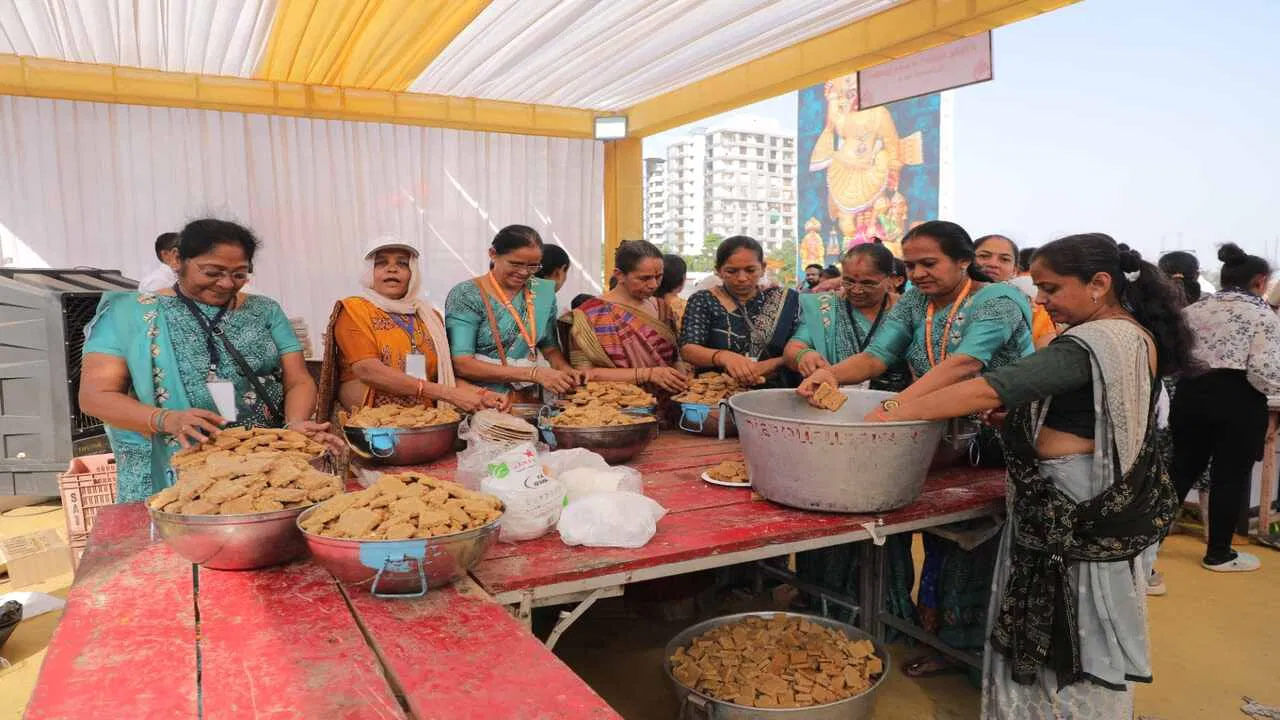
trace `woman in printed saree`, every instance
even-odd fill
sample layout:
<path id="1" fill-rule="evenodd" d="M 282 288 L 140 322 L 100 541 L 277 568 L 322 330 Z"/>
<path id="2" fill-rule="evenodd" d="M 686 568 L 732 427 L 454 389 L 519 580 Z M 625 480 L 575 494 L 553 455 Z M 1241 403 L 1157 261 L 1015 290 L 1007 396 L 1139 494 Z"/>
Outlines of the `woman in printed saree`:
<path id="1" fill-rule="evenodd" d="M 155 293 L 110 293 L 103 296 L 96 316 L 86 330 L 79 400 L 83 411 L 104 421 L 117 464 L 117 502 L 140 501 L 164 488 L 169 460 L 175 450 L 210 439 L 229 423 L 247 427 L 288 427 L 341 449 L 343 441 L 327 433 L 328 424 L 309 422 L 316 404 L 316 387 L 307 371 L 298 340 L 279 305 L 267 297 L 240 292 L 248 280 L 259 241 L 248 229 L 227 221 L 204 219 L 190 223 L 180 232 L 178 280 L 172 288 Z"/>
<path id="2" fill-rule="evenodd" d="M 804 377 L 865 350 L 898 299 L 891 289 L 894 257 L 882 244 L 864 243 L 850 248 L 841 259 L 843 290 L 838 293 L 805 293 L 800 296 L 800 316 L 797 329 L 785 351 L 788 366 Z M 883 374 L 871 380 L 870 389 L 901 392 L 911 380 L 905 365 L 900 362 Z"/>
<path id="3" fill-rule="evenodd" d="M 903 255 L 913 287 L 897 302 L 866 349 L 830 367 L 813 371 L 797 391 L 808 398 L 820 383 L 853 384 L 879 376 L 894 363 L 905 359 L 915 380 L 898 397 L 884 402 L 890 407 L 1007 364 L 1033 352 L 1030 327 L 1031 313 L 1025 294 L 1006 283 L 991 283 L 976 267 L 974 246 L 964 228 L 946 221 L 929 221 L 913 229 L 903 238 Z M 891 584 L 889 594 L 891 612 L 908 619 L 916 615 L 921 626 L 954 647 L 978 651 L 982 646 L 995 542 L 986 542 L 967 552 L 954 542 L 928 533 L 922 535 L 926 553 L 914 608 L 909 595 L 915 578 L 909 550 L 910 535 L 895 536 L 889 540 Z M 913 676 L 924 676 L 955 669 L 942 655 L 929 655 L 907 664 L 904 671 Z"/>
<path id="4" fill-rule="evenodd" d="M 760 282 L 765 267 L 763 249 L 756 240 L 745 236 L 735 236 L 722 241 L 717 250 L 715 267 L 721 286 L 695 292 L 686 306 L 680 337 L 681 358 L 700 370 L 723 370 L 744 385 L 755 385 L 763 377 L 767 386 L 784 387 L 790 383 L 782 354 L 796 326 L 799 294 L 793 289 L 777 287 L 761 289 Z"/>
<path id="5" fill-rule="evenodd" d="M 688 388 L 688 378 L 675 365 L 678 359 L 677 339 L 669 306 L 654 297 L 664 273 L 663 255 L 657 247 L 643 240 L 622 242 L 616 250 L 614 276 L 618 281 L 615 287 L 599 297 L 586 301 L 562 320 L 570 325 L 570 362 L 574 368 L 587 371 L 588 380 L 627 382 L 652 386 L 667 394 L 676 394 Z"/>
<path id="6" fill-rule="evenodd" d="M 534 277 L 541 268 L 543 240 L 534 229 L 521 225 L 510 225 L 496 233 L 489 251 L 490 269 L 486 274 L 458 284 L 448 294 L 445 307 L 445 321 L 455 376 L 497 393 L 507 395 L 514 402 L 540 402 L 542 388 L 565 395 L 583 381 L 583 373 L 573 370 L 559 348 L 555 330 L 557 311 L 554 282 Z"/>
<path id="7" fill-rule="evenodd" d="M 1048 720 L 1128 720 L 1134 713 L 1132 681 L 1151 681 L 1147 634 L 1144 553 L 1168 532 L 1178 502 L 1157 442 L 1156 409 L 1161 377 L 1186 368 L 1192 335 L 1177 308 L 1174 289 L 1154 267 L 1101 233 L 1066 237 L 1039 248 L 1031 264 L 1040 302 L 1067 331 L 1044 350 L 984 375 L 905 402 L 876 418 L 888 421 L 942 419 L 1008 407 L 1003 427 L 1008 465 L 1009 520 L 1004 527 L 990 611 L 990 629 L 984 664 L 982 716 L 989 719 Z"/>
<path id="8" fill-rule="evenodd" d="M 443 318 L 435 308 L 421 297 L 422 271 L 418 249 L 386 236 L 373 240 L 364 256 L 364 266 L 360 280 L 365 292 L 336 302 L 328 324 L 317 417 L 328 421 L 337 403 L 346 411 L 389 404 L 410 405 L 446 402 L 467 413 L 487 407 L 502 408 L 507 404 L 504 396 L 455 380 Z"/>

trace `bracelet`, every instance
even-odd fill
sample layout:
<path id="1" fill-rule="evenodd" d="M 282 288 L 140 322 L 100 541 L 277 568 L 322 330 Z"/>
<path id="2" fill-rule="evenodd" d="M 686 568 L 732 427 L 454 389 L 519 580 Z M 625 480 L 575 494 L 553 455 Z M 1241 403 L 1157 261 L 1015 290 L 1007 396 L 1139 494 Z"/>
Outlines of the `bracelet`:
<path id="1" fill-rule="evenodd" d="M 794 358 L 793 361 L 798 365 L 800 361 L 806 354 L 811 353 L 816 351 L 811 348 L 805 348 L 797 353 Z"/>
<path id="2" fill-rule="evenodd" d="M 725 350 L 718 350 L 713 353 L 711 360 L 711 365 L 714 367 L 719 367 L 717 360 L 717 356 Z"/>
<path id="3" fill-rule="evenodd" d="M 417 400 L 422 401 L 424 400 L 425 386 L 425 380 L 419 379 L 417 383 L 416 398 Z"/>
<path id="4" fill-rule="evenodd" d="M 536 377 L 536 373 L 538 369 L 537 365 L 530 368 L 529 382 L 537 383 Z"/>

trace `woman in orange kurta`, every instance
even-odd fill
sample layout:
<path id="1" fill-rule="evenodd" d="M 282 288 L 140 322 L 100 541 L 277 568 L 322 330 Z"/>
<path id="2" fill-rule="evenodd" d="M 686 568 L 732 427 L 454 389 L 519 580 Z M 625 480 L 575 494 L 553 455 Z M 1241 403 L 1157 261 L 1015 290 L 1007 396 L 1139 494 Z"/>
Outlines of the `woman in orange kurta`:
<path id="1" fill-rule="evenodd" d="M 360 282 L 366 289 L 362 295 L 345 298 L 335 305 L 326 334 L 318 416 L 328 419 L 337 403 L 350 412 L 358 407 L 397 404 L 410 406 L 446 402 L 467 413 L 487 407 L 502 408 L 506 403 L 503 397 L 454 378 L 443 320 L 439 313 L 420 297 L 421 271 L 417 249 L 388 238 L 379 238 L 364 256 L 368 264 Z"/>

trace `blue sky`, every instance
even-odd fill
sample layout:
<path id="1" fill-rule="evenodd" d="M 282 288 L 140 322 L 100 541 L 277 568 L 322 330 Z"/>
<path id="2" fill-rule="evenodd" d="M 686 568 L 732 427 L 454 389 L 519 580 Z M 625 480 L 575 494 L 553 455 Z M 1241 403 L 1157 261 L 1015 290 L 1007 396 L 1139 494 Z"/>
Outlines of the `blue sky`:
<path id="1" fill-rule="evenodd" d="M 954 218 L 975 236 L 995 232 L 1008 234 L 1024 245 L 1036 245 L 1071 232 L 1103 231 L 1141 250 L 1149 258 L 1171 249 L 1192 249 L 1211 267 L 1216 246 L 1231 239 L 1252 252 L 1280 260 L 1280 225 L 1270 211 L 1280 202 L 1280 142 L 1269 129 L 1280 126 L 1280 0 L 1237 0 L 1212 4 L 1201 0 L 1089 0 L 994 32 L 994 81 L 954 92 Z M 707 126 L 748 123 L 789 133 L 796 131 L 795 94 L 788 94 L 697 124 Z M 666 142 L 688 131 L 681 128 L 645 140 L 645 156 L 663 155 Z"/>

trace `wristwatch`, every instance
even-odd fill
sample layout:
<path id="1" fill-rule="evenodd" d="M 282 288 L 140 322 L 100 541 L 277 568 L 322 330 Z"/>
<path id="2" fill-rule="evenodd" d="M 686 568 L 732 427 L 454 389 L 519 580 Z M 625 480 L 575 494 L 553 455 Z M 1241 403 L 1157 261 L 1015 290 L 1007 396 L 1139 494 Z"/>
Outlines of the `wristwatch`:
<path id="1" fill-rule="evenodd" d="M 892 399 L 887 399 L 881 402 L 881 406 L 883 410 L 887 412 L 896 409 L 900 406 L 900 401 L 890 398 Z"/>

